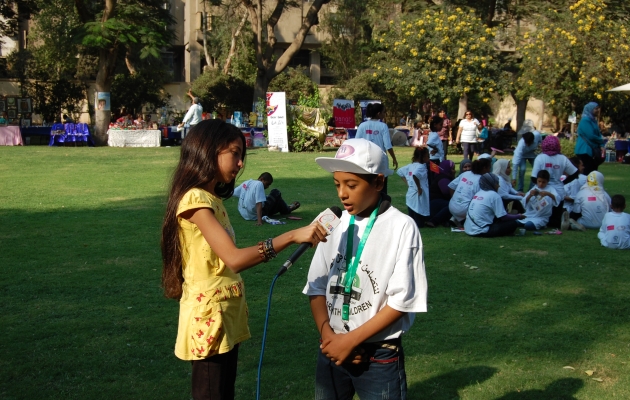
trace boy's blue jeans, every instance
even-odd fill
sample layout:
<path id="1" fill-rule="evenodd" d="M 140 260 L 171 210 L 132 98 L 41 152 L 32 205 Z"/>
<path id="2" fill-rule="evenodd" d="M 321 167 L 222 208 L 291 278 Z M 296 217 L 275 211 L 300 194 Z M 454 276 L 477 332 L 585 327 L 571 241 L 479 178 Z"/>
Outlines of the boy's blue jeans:
<path id="1" fill-rule="evenodd" d="M 516 190 L 520 192 L 524 191 L 525 176 L 527 165 L 527 161 L 529 161 L 532 168 L 534 163 L 535 158 L 523 158 L 518 166 L 514 164 L 512 167 L 514 171 L 513 176 L 515 178 L 518 171 L 518 177 L 517 186 Z M 528 190 L 533 187 L 533 183 L 528 179 L 529 184 L 528 186 Z"/>
<path id="2" fill-rule="evenodd" d="M 369 360 L 357 365 L 351 364 L 344 364 L 338 367 L 324 355 L 320 349 L 317 363 L 315 400 L 351 400 L 356 392 L 361 400 L 405 400 L 407 389 L 403 350 L 401 345 L 396 349 L 378 347 L 372 348 L 364 345 Z"/>

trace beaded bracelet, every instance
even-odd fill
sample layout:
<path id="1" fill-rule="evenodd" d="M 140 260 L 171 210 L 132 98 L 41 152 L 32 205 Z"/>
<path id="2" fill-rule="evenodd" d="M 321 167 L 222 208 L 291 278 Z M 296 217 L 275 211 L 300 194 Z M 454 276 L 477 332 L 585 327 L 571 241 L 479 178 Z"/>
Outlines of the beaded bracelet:
<path id="1" fill-rule="evenodd" d="M 268 258 L 265 251 L 265 243 L 264 241 L 260 241 L 259 243 L 258 241 L 258 252 L 263 262 L 267 262 L 268 260 Z"/>
<path id="2" fill-rule="evenodd" d="M 269 260 L 274 258 L 278 256 L 277 255 L 273 246 L 272 238 L 268 238 L 265 242 L 264 247 L 265 255 L 268 261 Z"/>

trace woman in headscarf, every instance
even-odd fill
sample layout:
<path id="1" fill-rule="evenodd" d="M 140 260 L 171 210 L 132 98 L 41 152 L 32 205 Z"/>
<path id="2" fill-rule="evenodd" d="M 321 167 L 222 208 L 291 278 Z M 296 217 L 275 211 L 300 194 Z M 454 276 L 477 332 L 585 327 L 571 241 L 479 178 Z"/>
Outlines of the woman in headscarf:
<path id="1" fill-rule="evenodd" d="M 585 167 L 584 172 L 587 176 L 591 172 L 597 170 L 599 165 L 604 161 L 601 155 L 601 148 L 606 143 L 599 128 L 597 119 L 600 113 L 600 108 L 596 102 L 590 102 L 584 107 L 581 119 L 578 126 L 577 133 L 577 139 L 574 152 L 582 161 Z"/>
<path id="2" fill-rule="evenodd" d="M 555 228 L 561 228 L 561 219 L 563 211 L 563 201 L 565 194 L 564 185 L 579 177 L 579 169 L 575 167 L 567 157 L 561 154 L 561 149 L 559 139 L 554 136 L 547 136 L 541 143 L 542 153 L 537 156 L 535 160 L 531 175 L 532 182 L 536 185 L 538 172 L 542 170 L 547 170 L 550 176 L 549 181 L 549 185 L 553 187 L 558 195 L 559 203 L 554 206 L 548 225 Z M 567 177 L 563 180 L 560 180 L 563 174 Z"/>
<path id="3" fill-rule="evenodd" d="M 471 200 L 464 225 L 464 229 L 467 234 L 471 236 L 492 237 L 512 235 L 518 226 L 517 219 L 524 218 L 520 215 L 515 215 L 507 214 L 501 198 L 497 192 L 499 185 L 499 177 L 491 173 L 486 173 L 480 177 L 479 182 L 480 189 Z"/>
<path id="4" fill-rule="evenodd" d="M 452 216 L 449 210 L 449 201 L 452 195 L 448 184 L 454 179 L 455 169 L 455 164 L 449 160 L 444 160 L 439 164 L 440 172 L 433 180 L 429 188 L 430 206 L 430 218 L 425 224 L 426 226 L 431 227 L 446 223 Z"/>
<path id="5" fill-rule="evenodd" d="M 472 168 L 472 161 L 469 159 L 465 158 L 460 162 L 459 175 L 460 175 L 465 172 L 470 171 Z"/>
<path id="6" fill-rule="evenodd" d="M 604 175 L 597 171 L 592 171 L 587 177 L 587 181 L 576 195 L 569 221 L 571 229 L 584 230 L 584 228 L 599 229 L 601 227 L 602 221 L 606 213 L 610 211 L 611 199 L 604 189 Z"/>
<path id="7" fill-rule="evenodd" d="M 520 212 L 524 212 L 524 210 L 521 203 L 524 193 L 516 191 L 512 186 L 510 175 L 512 171 L 510 160 L 504 159 L 498 159 L 493 166 L 493 173 L 499 177 L 500 183 L 498 191 L 508 212 L 512 209 L 516 209 Z M 509 203 L 513 203 L 511 207 L 508 207 Z"/>

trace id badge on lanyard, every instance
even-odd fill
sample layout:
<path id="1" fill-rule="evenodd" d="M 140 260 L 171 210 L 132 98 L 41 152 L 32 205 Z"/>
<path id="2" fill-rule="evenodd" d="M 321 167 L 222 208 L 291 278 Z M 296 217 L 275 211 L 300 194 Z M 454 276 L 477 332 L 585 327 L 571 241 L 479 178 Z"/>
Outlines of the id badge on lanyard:
<path id="1" fill-rule="evenodd" d="M 377 206 L 370 215 L 367 225 L 359 243 L 356 254 L 352 258 L 353 250 L 353 240 L 355 228 L 355 217 L 353 214 L 350 219 L 347 235 L 346 260 L 346 274 L 343 283 L 344 289 L 342 311 L 342 319 L 346 330 L 350 330 L 347 324 L 349 320 L 350 312 L 350 304 L 352 289 L 352 285 L 356 276 L 358 266 L 365 244 L 375 222 L 380 206 L 380 200 Z"/>

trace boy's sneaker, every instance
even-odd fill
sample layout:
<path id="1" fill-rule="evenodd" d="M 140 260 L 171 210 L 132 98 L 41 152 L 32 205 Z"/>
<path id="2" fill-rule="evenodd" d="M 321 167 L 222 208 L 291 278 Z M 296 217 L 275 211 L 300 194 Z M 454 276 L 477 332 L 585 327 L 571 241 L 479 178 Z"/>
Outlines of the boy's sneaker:
<path id="1" fill-rule="evenodd" d="M 569 213 L 568 211 L 564 211 L 561 218 L 561 230 L 564 231 L 568 230 L 570 226 L 570 220 Z"/>
<path id="2" fill-rule="evenodd" d="M 584 226 L 573 219 L 569 219 L 569 221 L 571 229 L 576 230 L 583 231 L 581 232 L 586 232 L 587 230 Z"/>

